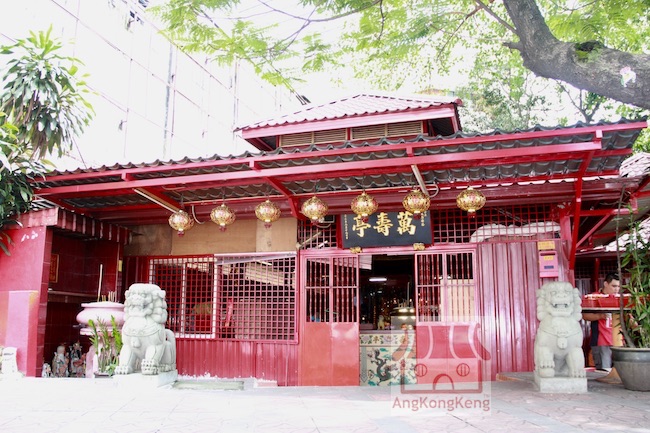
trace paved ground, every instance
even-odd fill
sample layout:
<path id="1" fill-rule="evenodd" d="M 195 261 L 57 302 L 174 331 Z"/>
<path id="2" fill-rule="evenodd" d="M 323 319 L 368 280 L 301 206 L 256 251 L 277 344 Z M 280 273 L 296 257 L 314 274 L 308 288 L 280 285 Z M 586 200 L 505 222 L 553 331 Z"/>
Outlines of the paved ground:
<path id="1" fill-rule="evenodd" d="M 513 380 L 494 382 L 481 394 L 461 396 L 460 400 L 447 396 L 425 396 L 421 399 L 415 396 L 409 401 L 410 408 L 398 409 L 407 399 L 396 387 L 256 387 L 252 380 L 232 382 L 216 381 L 195 382 L 182 380 L 177 388 L 137 389 L 116 386 L 111 380 L 30 378 L 14 380 L 0 380 L 0 433 L 36 433 L 47 432 L 75 433 L 104 432 L 126 433 L 135 432 L 234 432 L 295 433 L 453 432 L 650 432 L 650 393 L 626 391 L 621 385 L 601 383 L 595 380 L 597 373 L 590 373 L 587 394 L 543 394 L 536 391 L 529 374 L 509 375 Z M 478 408 L 448 410 L 458 403 Z M 418 411 L 413 410 L 415 400 L 419 403 Z"/>

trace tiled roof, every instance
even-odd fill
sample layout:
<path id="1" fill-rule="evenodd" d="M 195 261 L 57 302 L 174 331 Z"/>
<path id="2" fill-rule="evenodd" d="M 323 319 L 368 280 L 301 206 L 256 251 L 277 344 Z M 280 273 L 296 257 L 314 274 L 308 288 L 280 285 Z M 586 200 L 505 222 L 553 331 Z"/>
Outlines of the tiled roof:
<path id="1" fill-rule="evenodd" d="M 269 152 L 245 152 L 239 155 L 200 157 L 195 158 L 187 157 L 177 160 L 145 162 L 139 163 L 131 162 L 91 168 L 61 171 L 55 170 L 47 174 L 45 182 L 38 184 L 51 186 L 90 183 L 96 183 L 99 177 L 86 178 L 80 177 L 70 181 L 58 181 L 57 176 L 87 173 L 105 173 L 106 180 L 115 177 L 119 181 L 119 175 L 111 172 L 134 169 L 143 169 L 134 176 L 141 178 L 160 177 L 155 168 L 173 168 L 162 176 L 179 176 L 245 170 L 249 169 L 247 159 L 257 159 L 266 167 L 289 165 L 294 166 L 310 165 L 334 162 L 332 155 L 320 156 L 317 152 L 357 149 L 367 152 L 373 150 L 366 159 L 380 159 L 404 156 L 404 151 L 395 152 L 391 148 L 391 144 L 407 143 L 431 143 L 430 147 L 424 147 L 416 152 L 421 155 L 453 153 L 512 148 L 537 147 L 552 144 L 586 141 L 593 139 L 593 133 L 582 133 L 580 128 L 591 127 L 604 127 L 632 123 L 634 121 L 622 120 L 618 122 L 601 122 L 589 125 L 580 122 L 568 127 L 555 126 L 551 127 L 537 126 L 525 130 L 505 131 L 499 129 L 486 133 L 473 133 L 459 132 L 452 136 L 440 137 L 427 137 L 421 136 L 406 140 L 392 140 L 383 139 L 372 142 L 313 145 L 303 148 L 292 147 L 276 149 Z M 630 148 L 638 135 L 639 129 L 605 133 L 603 139 L 603 150 L 611 150 Z M 592 160 L 589 170 L 618 168 L 625 158 L 616 156 L 613 166 L 610 158 Z M 527 133 L 561 131 L 565 131 L 563 135 L 540 138 L 523 137 Z M 497 176 L 491 175 L 494 171 L 491 166 L 483 166 L 480 180 L 498 180 Z M 295 159 L 264 163 L 264 156 L 295 155 Z M 571 161 L 553 161 L 558 171 L 566 172 L 571 165 Z M 344 161 L 359 159 L 358 155 L 348 152 L 334 159 Z M 205 167 L 193 168 L 194 164 L 209 163 Z M 514 134 L 523 134 L 521 139 L 513 140 Z M 538 173 L 552 174 L 547 168 Z M 436 142 L 444 142 L 445 146 L 435 146 Z M 527 165 L 537 164 L 537 161 L 530 161 Z M 452 144 L 454 139 L 459 139 L 457 145 Z M 572 130 L 575 130 L 575 134 L 566 134 Z M 503 135 L 503 140 L 494 140 Z M 210 162 L 220 163 L 212 166 Z"/>
<path id="2" fill-rule="evenodd" d="M 650 187 L 643 182 L 645 170 L 633 170 L 625 177 L 620 176 L 621 163 L 632 153 L 632 147 L 639 134 L 647 125 L 645 121 L 622 121 L 586 125 L 581 123 L 567 127 L 536 127 L 523 131 L 494 131 L 483 134 L 459 132 L 451 136 L 421 136 L 397 140 L 382 139 L 374 142 L 352 142 L 282 148 L 269 152 L 245 153 L 239 156 L 221 156 L 141 163 L 117 164 L 113 166 L 50 173 L 35 185 L 37 197 L 73 211 L 115 224 L 163 223 L 169 216 L 169 206 L 189 205 L 201 221 L 206 220 L 215 204 L 225 201 L 242 218 L 253 218 L 255 205 L 266 196 L 279 206 L 283 215 L 299 218 L 301 202 L 316 194 L 327 202 L 331 215 L 350 213 L 350 200 L 363 189 L 369 190 L 384 209 L 401 209 L 404 193 L 417 184 L 419 175 L 430 193 L 435 195 L 435 205 L 438 210 L 455 209 L 458 192 L 469 185 L 482 190 L 490 206 L 558 204 L 572 204 L 579 196 L 583 211 L 580 233 L 585 233 L 595 223 L 602 224 L 602 217 L 611 212 L 623 189 L 628 192 Z M 646 214 L 650 208 L 650 199 L 644 197 L 637 199 L 640 215 Z M 604 236 L 598 244 L 607 243 Z M 598 234 L 608 227 L 600 227 Z"/>
<path id="3" fill-rule="evenodd" d="M 455 97 L 417 95 L 412 97 L 374 94 L 360 94 L 321 104 L 307 106 L 303 109 L 295 112 L 282 115 L 278 117 L 258 122 L 238 128 L 240 130 L 250 130 L 258 128 L 286 125 L 298 123 L 338 119 L 378 114 L 382 114 L 433 108 L 445 105 L 462 105 L 462 101 Z"/>

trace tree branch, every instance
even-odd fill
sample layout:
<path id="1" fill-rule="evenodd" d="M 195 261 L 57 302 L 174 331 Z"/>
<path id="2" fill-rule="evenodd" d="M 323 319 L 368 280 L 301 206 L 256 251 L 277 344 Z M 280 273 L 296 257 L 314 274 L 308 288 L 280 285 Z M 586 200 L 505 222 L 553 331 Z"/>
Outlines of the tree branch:
<path id="1" fill-rule="evenodd" d="M 516 29 L 500 17 L 490 8 L 484 4 L 482 0 L 475 0 L 476 5 L 477 3 L 477 8 L 484 10 L 487 13 L 500 24 L 505 28 L 510 31 L 514 34 L 516 34 Z"/>
<path id="2" fill-rule="evenodd" d="M 262 4 L 268 8 L 272 11 L 279 13 L 298 20 L 305 21 L 309 23 L 317 23 L 333 21 L 358 13 L 362 11 L 370 8 L 382 2 L 384 0 L 374 0 L 365 6 L 336 15 L 329 17 L 319 19 L 315 19 L 307 18 L 296 15 L 290 13 L 273 7 L 266 2 L 262 0 L 257 0 Z"/>
<path id="3" fill-rule="evenodd" d="M 650 54 L 634 54 L 608 48 L 598 43 L 590 44 L 592 48 L 583 48 L 577 44 L 560 41 L 551 32 L 534 0 L 503 0 L 506 10 L 514 25 L 515 32 L 519 38 L 519 43 L 505 43 L 508 47 L 519 50 L 525 66 L 539 76 L 560 80 L 571 84 L 575 87 L 642 108 L 650 109 Z"/>

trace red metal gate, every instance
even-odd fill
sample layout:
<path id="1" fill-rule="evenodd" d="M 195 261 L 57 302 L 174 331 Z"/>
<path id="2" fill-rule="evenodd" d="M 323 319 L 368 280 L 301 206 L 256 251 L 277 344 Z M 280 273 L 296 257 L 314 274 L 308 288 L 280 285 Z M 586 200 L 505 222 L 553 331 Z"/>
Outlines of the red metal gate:
<path id="1" fill-rule="evenodd" d="M 459 250 L 451 252 L 431 252 L 416 254 L 416 285 L 417 297 L 416 310 L 418 325 L 423 325 L 438 322 L 476 321 L 475 299 L 476 295 L 476 284 L 474 274 L 474 250 Z"/>
<path id="2" fill-rule="evenodd" d="M 359 260 L 357 256 L 347 255 L 335 255 L 331 254 L 316 256 L 305 254 L 301 261 L 304 292 L 303 291 L 301 321 L 303 328 L 301 343 L 301 385 L 359 385 L 359 354 L 358 305 Z"/>
<path id="3" fill-rule="evenodd" d="M 220 377 L 253 377 L 277 381 L 278 385 L 298 385 L 298 360 L 296 262 L 295 252 L 258 254 L 189 256 L 179 257 L 154 257 L 149 259 L 149 281 L 165 289 L 168 308 L 168 327 L 176 334 L 177 350 L 177 364 L 180 375 L 214 375 Z"/>
<path id="4" fill-rule="evenodd" d="M 433 392 L 480 392 L 483 378 L 489 377 L 489 369 L 485 362 L 490 358 L 484 346 L 476 306 L 475 255 L 473 250 L 457 250 L 449 252 L 424 253 L 416 255 L 416 291 L 417 295 L 416 310 L 417 321 L 416 332 L 416 346 L 417 360 L 416 373 L 418 384 L 431 384 Z"/>

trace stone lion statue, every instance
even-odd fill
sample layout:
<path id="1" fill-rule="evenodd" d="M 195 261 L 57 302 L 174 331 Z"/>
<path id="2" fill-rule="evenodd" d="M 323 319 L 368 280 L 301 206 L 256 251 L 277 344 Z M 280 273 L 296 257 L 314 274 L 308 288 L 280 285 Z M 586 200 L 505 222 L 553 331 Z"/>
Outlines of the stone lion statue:
<path id="1" fill-rule="evenodd" d="M 123 346 L 119 356 L 119 361 L 115 374 L 127 374 L 139 371 L 144 375 L 155 375 L 161 372 L 176 370 L 176 349 L 174 333 L 170 330 L 165 328 L 167 317 L 167 305 L 165 299 L 165 291 L 154 284 L 142 284 L 138 283 L 130 286 L 125 295 L 125 322 L 122 329 Z"/>
<path id="2" fill-rule="evenodd" d="M 540 322 L 534 342 L 534 352 L 535 370 L 540 377 L 545 378 L 564 376 L 575 378 L 586 378 L 584 356 L 582 348 L 583 338 L 583 332 L 580 324 L 581 316 L 581 296 L 579 290 L 566 282 L 551 282 L 543 285 L 537 292 L 537 317 Z"/>

